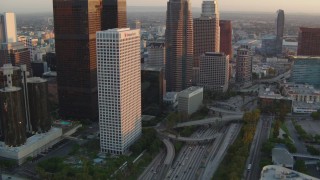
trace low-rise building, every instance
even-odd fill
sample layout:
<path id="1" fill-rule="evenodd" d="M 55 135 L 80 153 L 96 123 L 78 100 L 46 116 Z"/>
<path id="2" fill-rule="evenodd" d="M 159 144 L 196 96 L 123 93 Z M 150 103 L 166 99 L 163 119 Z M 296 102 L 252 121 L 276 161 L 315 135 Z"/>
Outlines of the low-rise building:
<path id="1" fill-rule="evenodd" d="M 163 96 L 163 100 L 164 104 L 172 106 L 174 109 L 178 104 L 178 93 L 176 92 L 165 92 L 167 93 Z"/>
<path id="2" fill-rule="evenodd" d="M 313 177 L 296 171 L 279 166 L 275 165 L 270 165 L 263 167 L 261 174 L 260 180 L 277 180 L 281 179 L 282 180 L 290 180 L 294 179 L 299 180 L 318 180 L 318 178 Z"/>
<path id="3" fill-rule="evenodd" d="M 282 85 L 282 94 L 287 97 L 293 100 L 292 109 L 293 113 L 308 113 L 317 112 L 320 108 L 320 90 L 314 88 L 314 86 L 310 85 L 297 84 L 291 83 L 287 83 Z"/>
<path id="4" fill-rule="evenodd" d="M 181 91 L 178 95 L 178 111 L 182 113 L 184 113 L 190 115 L 198 110 L 202 104 L 203 100 L 203 88 L 201 87 L 197 87 L 193 86 Z"/>

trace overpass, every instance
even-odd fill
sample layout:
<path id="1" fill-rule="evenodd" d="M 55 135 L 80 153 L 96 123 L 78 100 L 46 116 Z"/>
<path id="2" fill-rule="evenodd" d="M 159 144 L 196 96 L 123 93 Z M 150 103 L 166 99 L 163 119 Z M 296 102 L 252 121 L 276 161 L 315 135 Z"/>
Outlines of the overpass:
<path id="1" fill-rule="evenodd" d="M 239 115 L 243 115 L 244 113 L 240 111 L 225 110 L 225 109 L 214 107 L 208 107 L 210 110 L 218 112 L 230 114 Z"/>
<path id="2" fill-rule="evenodd" d="M 292 156 L 295 157 L 304 158 L 313 159 L 320 160 L 320 156 L 316 156 L 304 154 L 294 153 L 292 153 Z"/>
<path id="3" fill-rule="evenodd" d="M 221 123 L 225 123 L 237 120 L 242 120 L 243 116 L 244 115 L 240 114 L 238 115 L 234 115 L 224 116 L 221 118 L 219 117 L 209 118 L 201 120 L 192 121 L 180 123 L 179 123 L 174 127 L 177 128 L 189 126 L 203 125 L 210 124 Z"/>
<path id="4" fill-rule="evenodd" d="M 258 80 L 258 82 L 263 83 L 268 83 L 277 82 L 284 78 L 285 79 L 289 78 L 291 75 L 291 70 L 288 71 L 283 74 L 279 75 L 278 76 L 271 79 Z"/>
<path id="5" fill-rule="evenodd" d="M 174 146 L 169 140 L 165 139 L 162 140 L 165 145 L 167 150 L 167 154 L 165 159 L 164 162 L 165 165 L 171 166 L 172 163 L 175 156 L 175 150 Z"/>

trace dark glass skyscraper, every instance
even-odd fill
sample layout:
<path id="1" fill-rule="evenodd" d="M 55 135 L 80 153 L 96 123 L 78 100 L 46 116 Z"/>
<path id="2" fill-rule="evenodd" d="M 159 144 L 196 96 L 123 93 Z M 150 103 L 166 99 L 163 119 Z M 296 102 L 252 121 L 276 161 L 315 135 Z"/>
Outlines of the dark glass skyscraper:
<path id="1" fill-rule="evenodd" d="M 57 68 L 57 76 L 60 114 L 70 117 L 88 118 L 92 119 L 98 116 L 97 89 L 96 42 L 96 32 L 101 30 L 101 0 L 53 0 L 53 5 L 56 48 Z M 107 18 L 112 20 L 112 17 Z"/>
<path id="2" fill-rule="evenodd" d="M 167 4 L 166 34 L 166 73 L 167 91 L 174 91 L 178 92 L 192 85 L 192 80 L 193 54 L 193 22 L 192 17 L 191 6 L 189 0 L 169 0 Z"/>
<path id="3" fill-rule="evenodd" d="M 276 50 L 277 54 L 282 54 L 283 37 L 284 33 L 284 27 L 285 17 L 284 10 L 281 10 L 281 9 L 277 11 L 276 28 Z"/>
<path id="4" fill-rule="evenodd" d="M 127 27 L 127 21 L 126 4 L 126 0 L 102 0 L 103 10 L 102 9 L 101 22 L 102 30 L 105 30 L 115 28 L 123 28 Z"/>

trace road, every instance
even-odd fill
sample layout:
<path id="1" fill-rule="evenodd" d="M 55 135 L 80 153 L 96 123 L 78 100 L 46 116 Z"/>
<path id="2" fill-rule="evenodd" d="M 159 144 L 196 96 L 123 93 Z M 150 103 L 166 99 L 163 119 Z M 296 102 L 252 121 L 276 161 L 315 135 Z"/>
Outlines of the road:
<path id="1" fill-rule="evenodd" d="M 227 115 L 225 116 L 221 117 L 223 118 L 217 117 L 209 118 L 201 120 L 191 121 L 182 123 L 178 123 L 175 127 L 179 128 L 180 127 L 193 126 L 198 125 L 202 125 L 218 123 L 228 122 L 238 120 L 242 120 L 243 116 L 244 115 Z"/>
<path id="2" fill-rule="evenodd" d="M 294 142 L 293 143 L 297 149 L 297 153 L 304 154 L 309 154 L 305 145 L 299 138 L 298 133 L 297 133 L 293 124 L 291 120 L 292 119 L 287 119 L 285 122 L 287 128 L 289 132 L 289 135 Z"/>
<path id="3" fill-rule="evenodd" d="M 272 122 L 272 117 L 270 116 L 265 116 L 261 115 L 259 122 L 258 122 L 254 139 L 251 145 L 249 157 L 248 157 L 244 174 L 245 174 L 246 180 L 255 180 L 260 178 L 260 166 L 259 166 L 261 158 L 261 148 L 263 143 L 267 141 Z M 250 170 L 246 169 L 249 165 L 250 164 L 252 165 Z"/>
<path id="4" fill-rule="evenodd" d="M 240 132 L 241 126 L 238 124 L 231 124 L 225 133 L 224 133 L 218 138 L 217 139 L 217 143 L 215 147 L 212 152 L 211 151 L 208 160 L 206 164 L 206 167 L 200 179 L 204 180 L 211 179 L 218 168 L 223 159 L 226 154 L 228 148 L 234 141 L 237 137 L 239 132 Z"/>
<path id="5" fill-rule="evenodd" d="M 173 165 L 169 170 L 166 176 L 164 177 L 167 179 L 177 179 L 188 180 L 188 179 L 192 180 L 197 179 L 198 176 L 199 178 L 199 173 L 200 169 L 205 167 L 205 162 L 209 152 L 212 147 L 212 144 L 201 144 L 195 143 L 197 144 L 192 144 L 186 145 L 182 148 L 175 161 Z M 217 129 L 213 128 L 208 128 L 202 127 L 193 134 L 192 137 L 210 137 L 215 134 L 217 133 Z"/>

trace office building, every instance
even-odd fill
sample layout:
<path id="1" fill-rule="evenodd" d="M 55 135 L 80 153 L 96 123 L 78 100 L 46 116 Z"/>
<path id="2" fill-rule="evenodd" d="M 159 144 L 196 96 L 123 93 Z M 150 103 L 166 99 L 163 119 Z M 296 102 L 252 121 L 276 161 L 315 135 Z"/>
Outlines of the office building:
<path id="1" fill-rule="evenodd" d="M 230 20 L 219 20 L 220 34 L 220 52 L 222 52 L 226 55 L 228 55 L 231 60 L 233 57 L 232 39 L 232 24 Z"/>
<path id="2" fill-rule="evenodd" d="M 320 88 L 320 57 L 313 57 L 301 56 L 297 56 L 292 58 L 293 62 L 293 64 L 291 72 L 291 81 L 297 84 L 307 84 L 315 86 L 316 88 Z"/>
<path id="3" fill-rule="evenodd" d="M 163 69 L 164 71 L 165 67 L 166 51 L 165 47 L 165 43 L 163 42 L 151 42 L 147 48 L 148 54 L 148 61 L 144 62 L 149 66 L 156 67 L 159 67 Z"/>
<path id="4" fill-rule="evenodd" d="M 166 74 L 167 90 L 170 91 L 178 91 L 178 92 L 191 86 L 192 82 L 193 51 L 193 23 L 192 18 L 191 5 L 190 0 L 169 0 L 167 3 L 166 30 L 166 66 L 165 70 Z"/>
<path id="5" fill-rule="evenodd" d="M 32 71 L 30 58 L 30 54 L 28 48 L 26 48 L 22 42 L 14 42 L 12 43 L 4 43 L 0 45 L 0 66 L 2 66 L 9 63 L 13 65 L 14 66 L 19 66 L 24 64 L 27 66 L 27 70 L 31 75 Z"/>
<path id="6" fill-rule="evenodd" d="M 201 87 L 192 86 L 178 93 L 178 111 L 181 113 L 188 115 L 190 115 L 194 113 L 201 107 L 203 100 L 203 88 Z"/>
<path id="7" fill-rule="evenodd" d="M 218 6 L 216 1 L 203 1 L 202 6 L 202 12 L 201 17 L 197 18 L 195 18 L 193 22 L 194 32 L 194 46 L 193 69 L 193 84 L 197 84 L 199 81 L 199 65 L 200 57 L 203 53 L 208 52 L 220 52 L 220 34 L 219 19 Z"/>
<path id="8" fill-rule="evenodd" d="M 300 27 L 299 31 L 298 46 L 297 55 L 300 56 L 320 56 L 320 28 L 314 28 Z"/>
<path id="9" fill-rule="evenodd" d="M 97 52 L 98 74 L 99 117 L 100 135 L 100 142 L 101 152 L 116 154 L 122 154 L 126 153 L 128 149 L 141 135 L 141 78 L 140 55 L 140 30 L 131 30 L 128 28 L 123 28 L 121 29 L 113 29 L 97 32 Z"/>
<path id="10" fill-rule="evenodd" d="M 239 88 L 245 88 L 252 85 L 252 56 L 250 48 L 248 45 L 241 45 L 237 50 L 236 69 L 236 83 Z"/>
<path id="11" fill-rule="evenodd" d="M 48 54 L 47 52 L 45 56 L 44 54 L 43 61 L 47 62 L 47 66 L 49 71 L 56 71 L 57 67 L 56 53 L 54 52 L 48 52 Z"/>
<path id="12" fill-rule="evenodd" d="M 217 91 L 220 92 L 225 92 L 228 90 L 229 78 L 229 56 L 222 53 L 207 52 L 200 57 L 200 77 L 199 86 L 203 86 L 205 90 Z"/>
<path id="13" fill-rule="evenodd" d="M 160 67 L 156 67 L 143 65 L 141 68 L 141 81 L 142 113 L 145 115 L 154 115 L 156 116 L 162 113 L 163 100 L 164 90 L 164 70 Z"/>
<path id="14" fill-rule="evenodd" d="M 123 28 L 127 27 L 127 19 L 126 4 L 126 0 L 102 0 L 102 5 L 101 24 L 101 28 L 102 30 L 106 30 L 114 28 Z"/>
<path id="15" fill-rule="evenodd" d="M 33 61 L 35 62 L 31 62 L 32 72 L 33 77 L 43 77 L 43 74 L 47 72 L 48 72 L 48 67 L 47 62 L 41 61 Z"/>
<path id="16" fill-rule="evenodd" d="M 276 28 L 276 44 L 275 48 L 276 50 L 276 54 L 282 54 L 282 47 L 283 43 L 284 29 L 285 17 L 284 10 L 281 10 L 281 9 L 277 11 Z"/>
<path id="17" fill-rule="evenodd" d="M 308 113 L 317 112 L 320 108 L 320 93 L 319 89 L 314 88 L 314 86 L 310 85 L 300 84 L 290 83 L 286 83 L 281 85 L 282 92 L 284 96 L 288 97 L 293 101 L 292 106 L 292 111 L 295 113 Z"/>
<path id="18" fill-rule="evenodd" d="M 267 35 L 262 38 L 261 52 L 264 56 L 273 57 L 276 55 L 277 55 L 278 51 L 277 46 L 278 40 L 277 38 L 279 37 L 272 35 Z"/>
<path id="19" fill-rule="evenodd" d="M 55 43 L 57 63 L 57 76 L 59 100 L 59 106 L 60 114 L 67 117 L 89 118 L 92 119 L 96 118 L 98 114 L 97 99 L 96 45 L 96 32 L 101 30 L 101 25 L 100 21 L 101 17 L 101 0 L 53 0 L 54 23 L 55 31 Z M 108 19 L 112 19 L 110 16 Z"/>
<path id="20" fill-rule="evenodd" d="M 17 38 L 16 21 L 16 17 L 14 13 L 10 12 L 7 12 L 3 14 L 0 14 L 0 44 L 3 43 L 10 43 L 17 42 Z"/>

